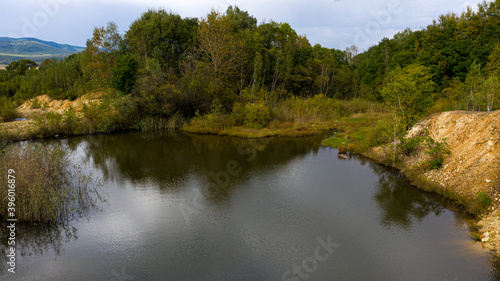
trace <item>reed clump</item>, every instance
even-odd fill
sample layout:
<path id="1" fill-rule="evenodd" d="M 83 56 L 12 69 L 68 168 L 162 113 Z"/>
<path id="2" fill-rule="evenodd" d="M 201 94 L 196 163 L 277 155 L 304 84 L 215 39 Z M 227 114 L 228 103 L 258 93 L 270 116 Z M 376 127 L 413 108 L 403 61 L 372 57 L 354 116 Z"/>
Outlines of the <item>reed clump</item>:
<path id="1" fill-rule="evenodd" d="M 67 150 L 60 145 L 30 143 L 7 146 L 0 154 L 0 173 L 4 179 L 10 174 L 15 178 L 15 189 L 8 185 L 8 180 L 0 182 L 0 219 L 5 220 L 9 217 L 8 208 L 9 198 L 8 191 L 14 191 L 15 217 L 18 222 L 53 223 L 66 222 L 76 216 L 85 214 L 91 208 L 95 206 L 96 200 L 99 196 L 97 189 L 99 182 L 83 172 L 78 165 L 72 163 L 69 158 Z"/>

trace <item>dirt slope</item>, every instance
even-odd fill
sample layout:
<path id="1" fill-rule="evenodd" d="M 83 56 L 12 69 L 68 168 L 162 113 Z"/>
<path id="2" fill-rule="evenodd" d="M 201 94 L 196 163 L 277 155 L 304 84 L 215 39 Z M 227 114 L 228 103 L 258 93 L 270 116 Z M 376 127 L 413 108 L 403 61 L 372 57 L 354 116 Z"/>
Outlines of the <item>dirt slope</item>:
<path id="1" fill-rule="evenodd" d="M 84 103 L 88 103 L 90 101 L 94 101 L 98 100 L 102 98 L 102 92 L 93 92 L 84 95 L 80 97 L 73 101 L 65 100 L 55 100 L 51 99 L 48 95 L 44 95 L 38 96 L 25 102 L 18 107 L 17 110 L 23 117 L 28 118 L 35 112 L 41 112 L 52 111 L 62 113 L 72 107 L 79 113 Z M 33 105 L 36 101 L 41 108 L 34 108 Z"/>
<path id="2" fill-rule="evenodd" d="M 500 190 L 500 111 L 488 113 L 482 112 L 453 111 L 433 115 L 416 124 L 409 132 L 409 137 L 423 135 L 426 130 L 433 139 L 440 141 L 446 138 L 451 153 L 446 159 L 441 169 L 430 171 L 425 174 L 428 178 L 438 183 L 443 187 L 451 189 L 464 196 L 475 197 L 479 191 L 485 192 L 493 196 Z M 425 158 L 421 153 L 417 158 Z M 418 161 L 416 158 L 409 161 Z"/>
<path id="3" fill-rule="evenodd" d="M 41 95 L 26 101 L 16 108 L 22 120 L 0 123 L 0 133 L 16 133 L 20 135 L 19 139 L 23 139 L 29 130 L 33 128 L 34 124 L 32 118 L 36 113 L 55 112 L 62 114 L 71 107 L 72 107 L 76 110 L 77 114 L 81 114 L 83 104 L 91 102 L 100 102 L 104 93 L 106 92 L 98 91 L 92 92 L 82 96 L 73 101 L 65 100 L 53 100 L 47 95 Z M 34 103 L 37 106 L 33 106 Z"/>

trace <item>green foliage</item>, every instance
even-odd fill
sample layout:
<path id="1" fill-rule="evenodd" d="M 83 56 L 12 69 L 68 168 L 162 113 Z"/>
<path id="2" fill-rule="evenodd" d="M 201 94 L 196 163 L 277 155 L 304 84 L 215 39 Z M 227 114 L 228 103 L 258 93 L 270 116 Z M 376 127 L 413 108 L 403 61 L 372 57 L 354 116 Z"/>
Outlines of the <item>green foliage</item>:
<path id="1" fill-rule="evenodd" d="M 134 56 L 130 54 L 126 54 L 118 59 L 116 65 L 112 70 L 111 85 L 116 89 L 123 93 L 127 94 L 131 92 L 135 84 L 137 76 L 138 63 Z"/>
<path id="2" fill-rule="evenodd" d="M 104 100 L 100 103 L 96 102 L 85 103 L 82 108 L 83 118 L 82 124 L 84 131 L 89 133 L 102 132 L 111 132 L 117 129 L 118 119 L 116 112 L 112 107 L 109 100 Z"/>
<path id="3" fill-rule="evenodd" d="M 183 18 L 176 14 L 161 9 L 157 10 L 149 10 L 141 15 L 141 17 L 132 23 L 125 36 L 125 40 L 132 53 L 137 55 L 142 58 L 150 57 L 156 59 L 164 70 L 172 69 L 179 71 L 180 62 L 189 52 L 194 44 L 198 22 L 197 18 Z"/>
<path id="4" fill-rule="evenodd" d="M 423 137 L 416 137 L 412 138 L 404 138 L 401 146 L 403 154 L 407 156 L 411 156 L 415 154 L 417 150 L 418 147 L 423 143 L 424 139 Z M 444 159 L 442 159 L 441 164 L 438 165 L 442 165 L 442 161 L 444 161 Z"/>
<path id="5" fill-rule="evenodd" d="M 19 115 L 17 111 L 15 102 L 12 99 L 5 97 L 0 96 L 0 122 L 5 121 L 10 121 L 16 119 Z"/>
<path id="6" fill-rule="evenodd" d="M 36 97 L 32 102 L 30 108 L 33 109 L 38 109 L 42 108 L 42 104 L 40 102 Z"/>
<path id="7" fill-rule="evenodd" d="M 491 34 L 500 34 L 499 4 L 495 1 L 479 4 L 477 11 L 469 10 L 460 15 L 452 14 L 444 15 L 422 30 L 414 31 L 408 29 L 395 34 L 392 39 L 385 38 L 364 53 L 359 53 L 356 46 L 338 50 L 310 44 L 306 37 L 298 35 L 289 24 L 271 21 L 259 23 L 249 13 L 231 5 L 224 14 L 213 10 L 202 19 L 185 18 L 162 9 L 146 11 L 132 24 L 122 40 L 116 24 L 109 23 L 107 27 L 95 28 L 85 51 L 62 59 L 53 58 L 43 61 L 38 68 L 30 61 L 17 61 L 0 73 L 0 97 L 12 98 L 17 103 L 44 93 L 55 99 L 75 99 L 90 91 L 112 86 L 122 94 L 100 104 L 84 105 L 82 122 L 77 122 L 74 112 L 67 112 L 56 127 L 57 117 L 51 116 L 45 121 L 49 131 L 60 129 L 64 134 L 102 132 L 135 128 L 164 128 L 168 123 L 193 117 L 193 126 L 220 129 L 235 125 L 254 128 L 281 129 L 285 126 L 311 131 L 313 126 L 321 126 L 356 113 L 382 113 L 388 110 L 375 101 L 383 101 L 393 114 L 392 122 L 386 120 L 368 129 L 352 134 L 350 140 L 366 147 L 401 140 L 402 149 L 396 152 L 411 153 L 413 143 L 403 140 L 406 129 L 426 114 L 458 109 L 495 110 L 499 108 L 498 77 L 499 39 Z M 12 119 L 12 99 L 0 105 L 2 119 Z"/>
<path id="8" fill-rule="evenodd" d="M 375 147 L 391 142 L 393 139 L 393 124 L 388 119 L 384 119 L 378 121 L 375 127 L 368 136 L 368 143 L 370 147 Z"/>
<path id="9" fill-rule="evenodd" d="M 65 111 L 63 115 L 64 119 L 64 129 L 65 135 L 76 135 L 80 134 L 81 130 L 81 122 L 76 113 L 76 110 L 72 107 L 69 108 L 69 109 Z"/>
<path id="10" fill-rule="evenodd" d="M 250 103 L 245 106 L 244 115 L 244 119 L 243 126 L 251 128 L 262 128 L 266 126 L 270 122 L 271 118 L 269 110 L 266 105 L 262 102 L 255 103 Z"/>
<path id="11" fill-rule="evenodd" d="M 45 137 L 49 137 L 63 133 L 64 126 L 62 122 L 63 118 L 62 114 L 56 112 L 52 112 L 48 112 L 38 113 L 32 116 L 32 118 L 34 121 L 37 129 L 37 133 L 38 137 L 44 138 Z"/>
<path id="12" fill-rule="evenodd" d="M 385 38 L 377 45 L 372 47 L 366 52 L 358 56 L 360 74 L 363 84 L 376 98 L 383 86 L 382 79 L 391 71 L 397 67 L 403 68 L 412 64 L 418 64 L 428 67 L 431 71 L 433 78 L 440 90 L 448 87 L 451 80 L 456 79 L 463 82 L 475 62 L 482 67 L 489 62 L 491 66 L 485 70 L 495 69 L 498 64 L 499 45 L 499 37 L 494 35 L 500 32 L 500 20 L 498 16 L 500 8 L 497 1 L 486 1 L 479 4 L 477 9 L 468 9 L 461 14 L 449 13 L 440 17 L 421 30 L 413 31 L 408 29 L 395 35 L 391 39 Z"/>
<path id="13" fill-rule="evenodd" d="M 482 108 L 486 109 L 488 111 L 493 111 L 496 105 L 497 109 L 500 102 L 500 80 L 497 74 L 492 74 L 489 78 L 485 80 L 483 84 L 479 102 Z"/>
<path id="14" fill-rule="evenodd" d="M 427 108 L 431 103 L 433 94 L 435 89 L 435 84 L 431 78 L 430 69 L 420 65 L 410 65 L 404 68 L 399 68 L 389 73 L 386 83 L 381 92 L 382 96 L 387 104 L 391 107 L 391 111 L 397 116 L 398 121 L 407 127 L 413 125 L 425 112 Z"/>
<path id="15" fill-rule="evenodd" d="M 8 72 L 10 77 L 19 76 L 25 75 L 27 71 L 31 69 L 34 69 L 39 66 L 33 61 L 28 59 L 20 59 L 22 60 L 15 61 L 10 63 L 6 68 L 7 72 Z"/>
<path id="16" fill-rule="evenodd" d="M 486 212 L 491 205 L 493 201 L 491 197 L 487 194 L 483 192 L 479 192 L 478 195 L 477 199 L 477 203 L 478 207 L 481 212 Z"/>
<path id="17" fill-rule="evenodd" d="M 428 150 L 424 152 L 431 158 L 426 162 L 427 170 L 440 169 L 444 162 L 444 155 L 451 153 L 446 142 L 446 138 L 441 141 L 436 141 L 431 137 L 429 136 L 425 138 L 425 144 Z"/>

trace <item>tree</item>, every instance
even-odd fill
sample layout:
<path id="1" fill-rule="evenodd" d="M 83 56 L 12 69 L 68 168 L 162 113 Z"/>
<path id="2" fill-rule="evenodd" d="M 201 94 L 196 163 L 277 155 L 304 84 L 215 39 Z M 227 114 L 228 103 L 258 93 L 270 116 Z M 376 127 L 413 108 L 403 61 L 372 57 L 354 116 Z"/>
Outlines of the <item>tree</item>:
<path id="1" fill-rule="evenodd" d="M 231 22 L 231 27 L 234 33 L 246 29 L 254 30 L 256 28 L 257 24 L 257 19 L 254 17 L 250 16 L 248 12 L 246 11 L 242 11 L 239 7 L 230 5 L 227 10 L 226 14 L 229 18 Z"/>
<path id="2" fill-rule="evenodd" d="M 394 120 L 394 143 L 393 152 L 395 157 L 396 149 L 396 142 L 398 138 L 402 137 L 401 135 L 422 116 L 431 103 L 433 93 L 435 89 L 435 83 L 431 80 L 431 76 L 429 68 L 419 65 L 414 64 L 403 68 L 397 68 L 389 73 L 384 87 L 381 92 L 382 96 L 386 103 L 391 109 Z"/>
<path id="3" fill-rule="evenodd" d="M 382 90 L 382 95 L 385 101 L 400 118 L 401 122 L 406 126 L 411 126 L 424 114 L 427 108 L 431 105 L 433 92 L 435 91 L 435 84 L 432 80 L 429 68 L 419 65 L 414 64 L 403 68 L 398 68 L 389 73 L 385 85 Z"/>
<path id="4" fill-rule="evenodd" d="M 90 60 L 87 66 L 90 71 L 91 76 L 100 84 L 107 81 L 111 76 L 111 69 L 115 62 L 116 54 L 120 47 L 122 39 L 118 32 L 118 29 L 115 23 L 109 22 L 106 27 L 95 27 L 93 31 L 93 35 L 92 39 L 87 41 L 87 52 L 90 56 Z"/>
<path id="5" fill-rule="evenodd" d="M 201 20 L 199 24 L 197 40 L 199 41 L 197 52 L 204 62 L 208 64 L 212 70 L 214 80 L 216 85 L 226 82 L 229 79 L 238 75 L 239 70 L 244 61 L 243 42 L 237 38 L 231 29 L 231 23 L 230 18 L 226 15 L 222 15 L 218 12 L 212 11 L 207 17 Z"/>
<path id="6" fill-rule="evenodd" d="M 126 54 L 118 59 L 116 64 L 112 71 L 112 76 L 111 83 L 114 88 L 122 92 L 127 94 L 131 92 L 135 84 L 137 75 L 138 63 L 134 56 L 130 54 Z"/>
<path id="7" fill-rule="evenodd" d="M 6 70 L 10 78 L 17 76 L 25 75 L 28 70 L 33 69 L 35 69 L 39 66 L 34 61 L 27 59 L 22 59 L 17 61 L 11 62 L 7 67 L 6 65 Z"/>
<path id="8" fill-rule="evenodd" d="M 494 107 L 495 103 L 498 98 L 498 94 L 500 91 L 500 82 L 497 75 L 492 75 L 486 80 L 485 81 L 482 88 L 482 99 L 483 99 L 486 106 L 488 112 L 492 111 Z"/>
<path id="9" fill-rule="evenodd" d="M 488 58 L 488 62 L 485 67 L 485 73 L 489 75 L 500 74 L 500 42 L 497 42 L 493 50 L 490 54 Z"/>
<path id="10" fill-rule="evenodd" d="M 480 110 L 479 105 L 477 101 L 478 95 L 481 90 L 481 86 L 483 82 L 483 79 L 481 71 L 481 65 L 474 61 L 475 62 L 471 65 L 469 73 L 467 74 L 465 82 L 469 91 L 469 96 L 467 100 L 467 110 L 475 111 L 476 110 Z"/>
<path id="11" fill-rule="evenodd" d="M 142 14 L 140 18 L 132 23 L 125 36 L 125 40 L 131 52 L 137 55 L 145 61 L 148 58 L 154 58 L 159 62 L 164 70 L 172 69 L 178 72 L 180 63 L 191 50 L 194 45 L 198 20 L 195 18 L 185 18 L 173 13 L 169 13 L 162 9 L 157 10 L 149 10 Z"/>

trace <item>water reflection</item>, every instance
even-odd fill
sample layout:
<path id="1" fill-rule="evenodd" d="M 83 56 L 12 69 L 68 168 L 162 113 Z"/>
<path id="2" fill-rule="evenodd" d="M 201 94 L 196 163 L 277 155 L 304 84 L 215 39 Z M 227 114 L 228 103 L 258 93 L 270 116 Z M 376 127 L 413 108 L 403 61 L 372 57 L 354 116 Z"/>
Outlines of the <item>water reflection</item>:
<path id="1" fill-rule="evenodd" d="M 62 224 L 50 225 L 42 225 L 16 224 L 15 248 L 16 258 L 18 262 L 20 256 L 42 255 L 52 250 L 58 257 L 63 253 L 63 244 L 78 238 L 78 230 L 73 225 L 66 223 Z M 1 244 L 3 249 L 0 253 L 0 260 L 7 261 L 7 248 L 13 247 L 8 245 L 8 239 L 2 239 Z M 6 262 L 2 262 L 3 266 L 0 267 L 0 275 L 1 275 L 7 272 Z M 2 237 L 8 237 L 3 233 L 7 228 L 5 223 L 0 223 L 0 227 L 2 230 Z M 16 267 L 19 267 L 19 262 L 16 263 Z"/>
<path id="2" fill-rule="evenodd" d="M 373 198 L 377 203 L 381 211 L 380 216 L 380 223 L 389 228 L 394 226 L 400 228 L 410 230 L 413 223 L 420 223 L 431 213 L 438 217 L 446 209 L 454 210 L 457 224 L 462 224 L 467 220 L 471 218 L 462 211 L 450 200 L 436 194 L 423 192 L 414 187 L 410 186 L 408 180 L 396 170 L 388 168 L 372 161 L 367 161 L 370 167 L 379 177 Z"/>
<path id="3" fill-rule="evenodd" d="M 247 180 L 250 172 L 272 166 L 283 165 L 290 161 L 307 155 L 311 150 L 316 154 L 319 148 L 320 137 L 304 138 L 299 141 L 295 139 L 277 138 L 247 139 L 201 135 L 190 135 L 178 133 L 131 133 L 119 135 L 93 136 L 69 139 L 67 146 L 76 151 L 80 144 L 84 144 L 85 159 L 102 172 L 104 180 L 116 182 L 121 185 L 126 181 L 134 183 L 150 183 L 166 191 L 172 191 L 181 187 L 182 183 L 195 174 L 203 184 L 206 197 L 214 201 L 224 200 L 230 197 L 231 192 L 237 184 Z"/>

